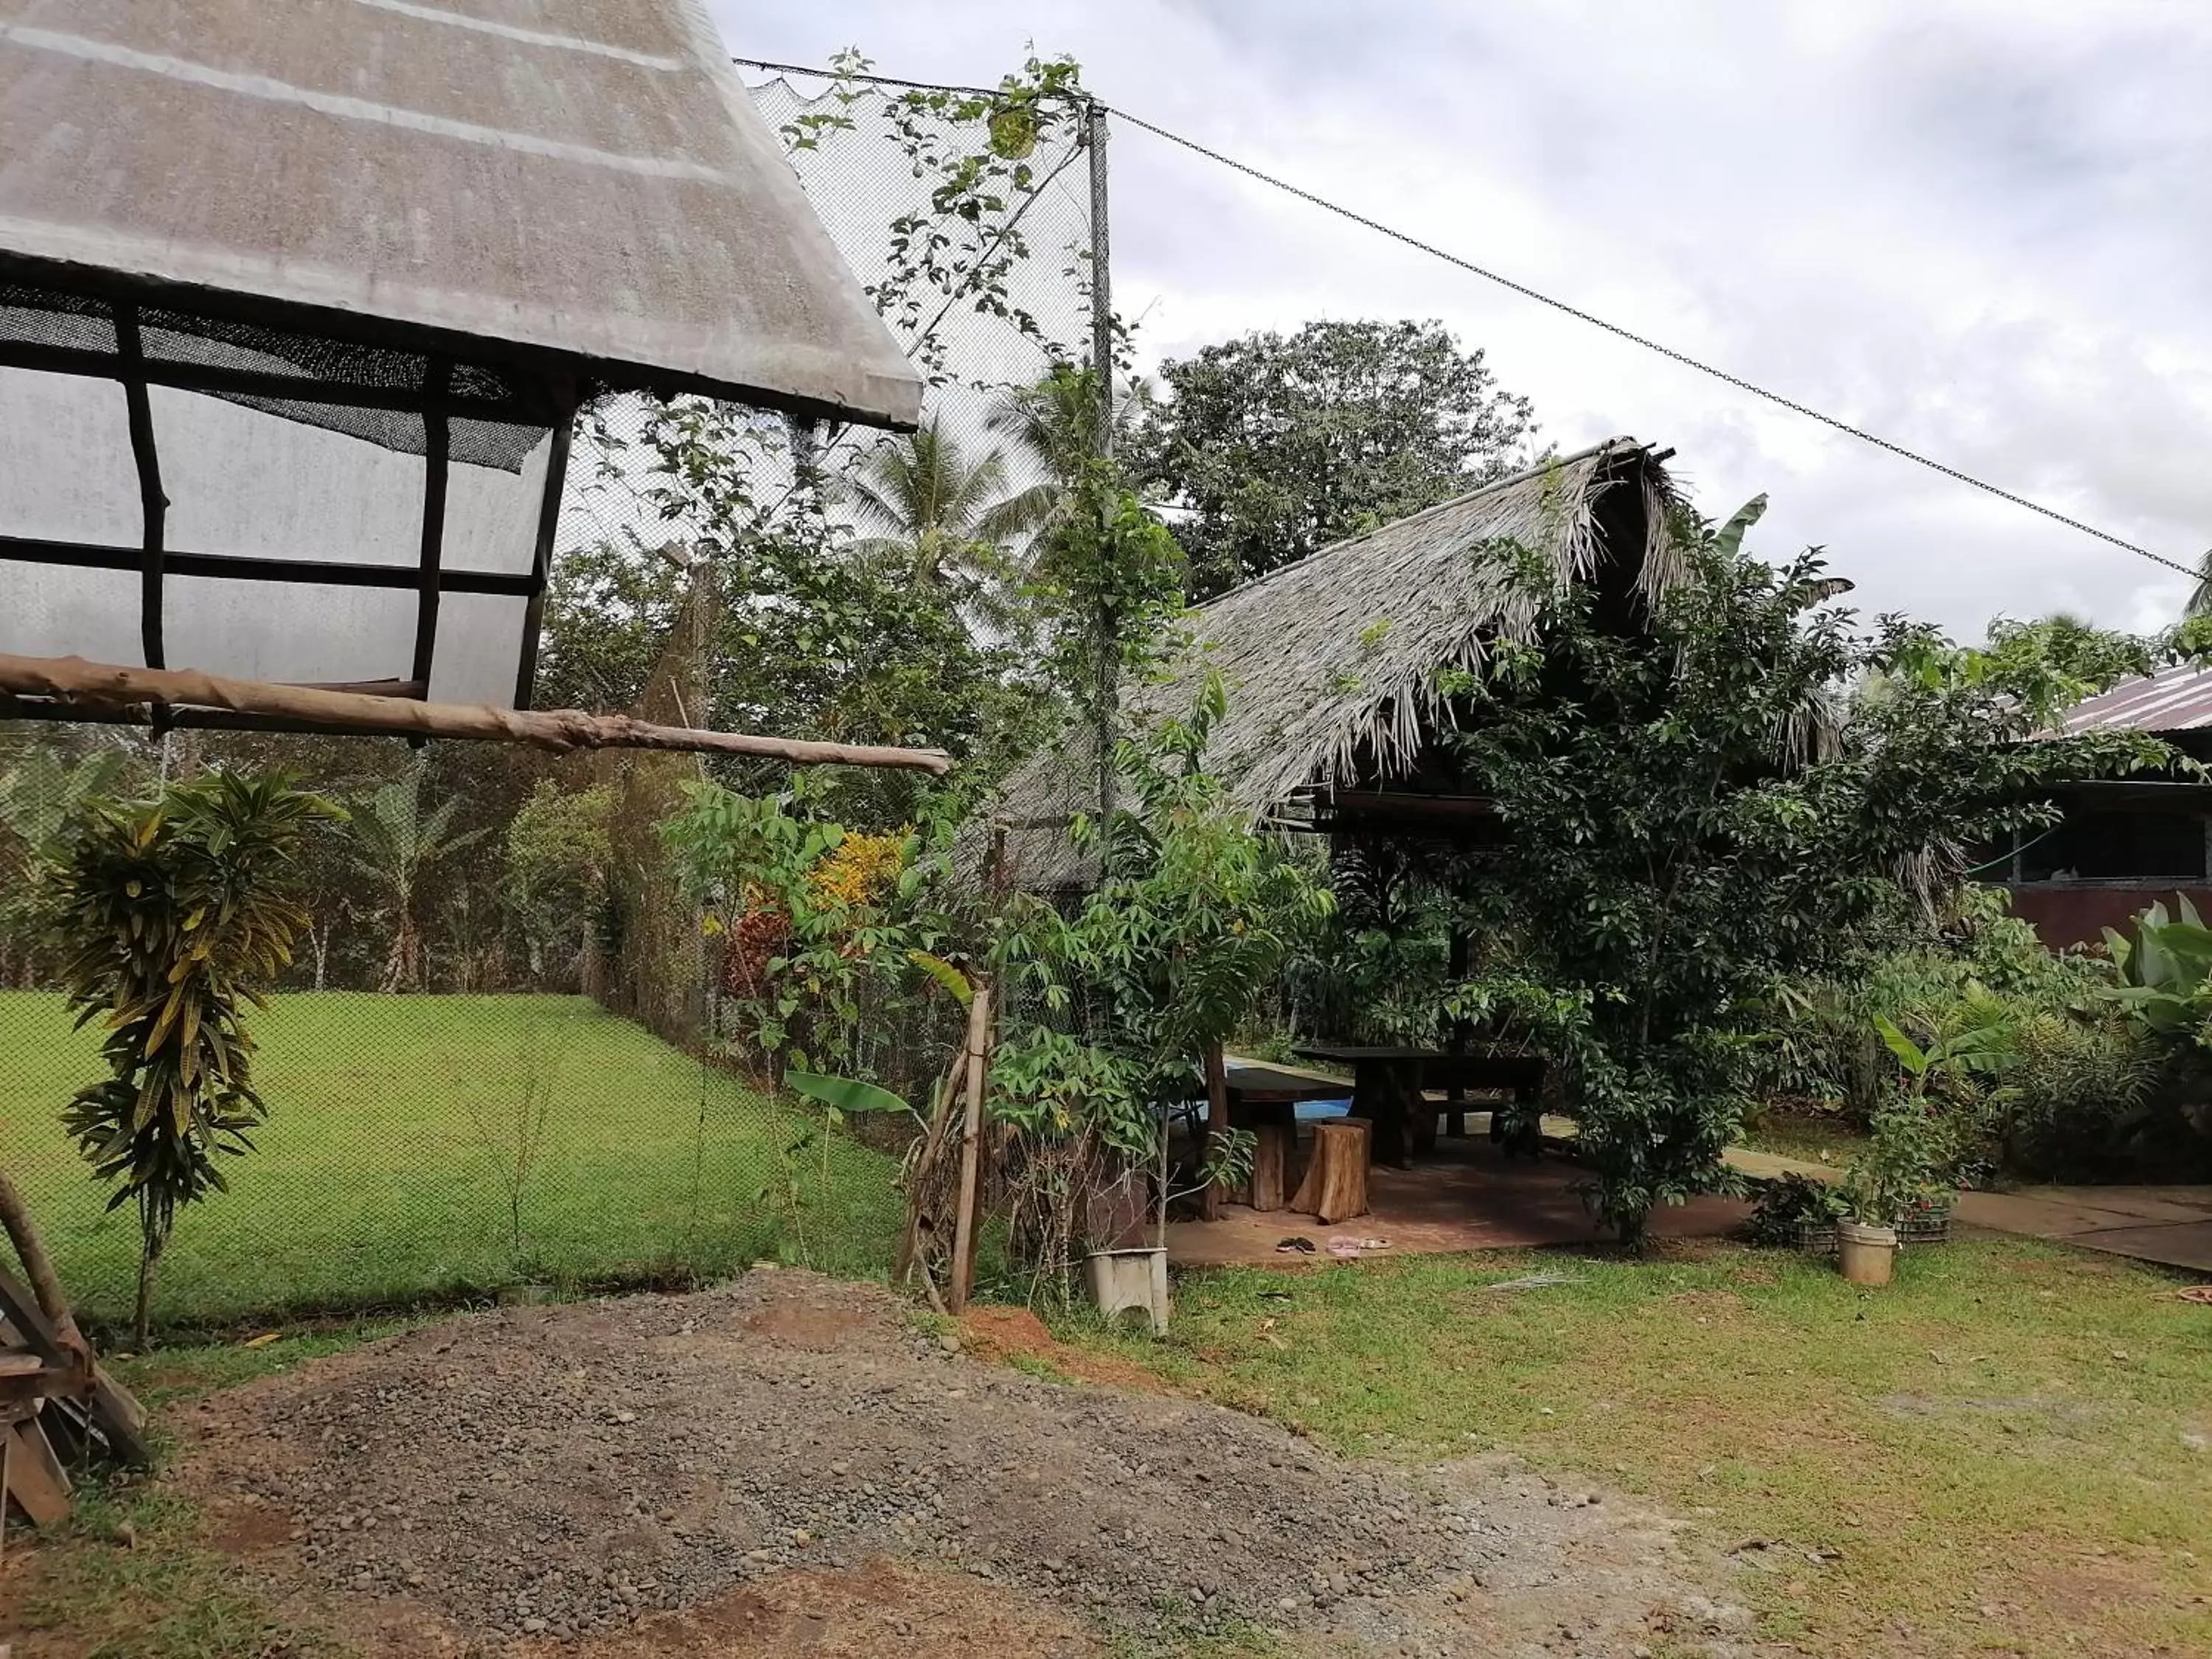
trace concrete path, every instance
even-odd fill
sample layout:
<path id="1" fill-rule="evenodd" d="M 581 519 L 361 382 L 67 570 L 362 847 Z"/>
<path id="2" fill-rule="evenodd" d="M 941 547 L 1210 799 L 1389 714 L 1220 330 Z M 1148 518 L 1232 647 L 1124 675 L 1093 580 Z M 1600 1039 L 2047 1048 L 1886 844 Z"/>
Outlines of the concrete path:
<path id="1" fill-rule="evenodd" d="M 2008 1193 L 1963 1193 L 1954 1212 L 1957 1221 L 1974 1227 L 2062 1241 L 2073 1245 L 2212 1274 L 2212 1187 L 2057 1187 L 2030 1188 Z"/>

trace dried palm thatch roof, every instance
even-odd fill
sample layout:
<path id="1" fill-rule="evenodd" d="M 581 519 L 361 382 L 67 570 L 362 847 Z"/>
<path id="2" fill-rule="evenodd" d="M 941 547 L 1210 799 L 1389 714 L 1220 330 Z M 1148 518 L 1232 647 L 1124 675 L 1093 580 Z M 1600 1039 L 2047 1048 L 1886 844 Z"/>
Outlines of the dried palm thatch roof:
<path id="1" fill-rule="evenodd" d="M 921 384 L 810 208 L 789 163 L 736 74 L 701 0 L 9 0 L 0 9 L 0 273 L 71 289 L 92 277 L 191 310 L 220 306 L 230 318 L 420 350 L 489 346 L 520 354 L 564 353 L 608 387 L 698 391 L 807 412 L 910 428 L 918 417 Z"/>
<path id="2" fill-rule="evenodd" d="M 1524 636 L 1533 623 L 1534 599 L 1510 568 L 1518 557 L 1539 557 L 1565 582 L 1606 579 L 1650 599 L 1675 576 L 1667 524 L 1674 493 L 1658 452 L 1620 437 L 1492 483 L 1288 565 L 1214 599 L 1194 613 L 1194 641 L 1164 682 L 1130 689 L 1124 702 L 1133 716 L 1187 713 L 1204 674 L 1218 668 L 1229 688 L 1228 714 L 1214 727 L 1205 760 L 1255 823 L 1265 822 L 1304 790 L 1402 779 L 1413 771 L 1431 732 L 1452 715 L 1436 684 L 1439 669 L 1477 666 L 1492 638 Z M 1036 891 L 1083 885 L 1088 872 L 1065 827 L 1071 815 L 1096 809 L 1096 769 L 1087 733 L 1073 731 L 1015 772 L 986 815 L 1001 837 L 1004 879 Z"/>

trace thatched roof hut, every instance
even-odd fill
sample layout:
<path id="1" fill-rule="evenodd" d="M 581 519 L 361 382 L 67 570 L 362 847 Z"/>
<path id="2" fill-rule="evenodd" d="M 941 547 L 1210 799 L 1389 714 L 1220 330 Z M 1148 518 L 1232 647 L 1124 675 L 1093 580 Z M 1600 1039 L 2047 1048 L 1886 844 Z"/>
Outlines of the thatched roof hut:
<path id="1" fill-rule="evenodd" d="M 1193 615 L 1194 641 L 1164 681 L 1128 689 L 1125 704 L 1133 717 L 1188 711 L 1205 673 L 1218 668 L 1229 687 L 1229 712 L 1213 730 L 1205 762 L 1255 823 L 1323 831 L 1352 826 L 1437 832 L 1480 813 L 1481 804 L 1455 786 L 1431 738 L 1454 717 L 1437 684 L 1439 670 L 1477 666 L 1492 639 L 1523 635 L 1533 622 L 1526 589 L 1510 580 L 1510 561 L 1534 555 L 1565 580 L 1589 583 L 1623 626 L 1633 626 L 1643 603 L 1674 579 L 1668 518 L 1674 499 L 1662 451 L 1620 437 L 1492 483 L 1282 568 L 1209 602 Z M 1073 729 L 1011 777 L 988 811 L 1006 881 L 1032 891 L 1080 888 L 1091 872 L 1066 833 L 1073 815 L 1096 810 L 1096 768 L 1087 732 Z"/>

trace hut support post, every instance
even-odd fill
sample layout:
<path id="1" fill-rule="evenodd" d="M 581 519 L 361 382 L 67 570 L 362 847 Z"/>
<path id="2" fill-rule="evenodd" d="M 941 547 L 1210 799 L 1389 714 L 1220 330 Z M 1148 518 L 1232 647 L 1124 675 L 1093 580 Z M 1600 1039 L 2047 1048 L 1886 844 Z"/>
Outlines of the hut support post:
<path id="1" fill-rule="evenodd" d="M 1211 1164 L 1212 1156 L 1232 1127 L 1222 1044 L 1217 1042 L 1207 1043 L 1203 1058 L 1208 1103 L 1207 1126 L 1202 1149 L 1202 1168 Z M 1219 1219 L 1222 1200 L 1220 1186 L 1212 1181 L 1203 1181 L 1200 1194 L 1201 1219 L 1211 1221 Z"/>

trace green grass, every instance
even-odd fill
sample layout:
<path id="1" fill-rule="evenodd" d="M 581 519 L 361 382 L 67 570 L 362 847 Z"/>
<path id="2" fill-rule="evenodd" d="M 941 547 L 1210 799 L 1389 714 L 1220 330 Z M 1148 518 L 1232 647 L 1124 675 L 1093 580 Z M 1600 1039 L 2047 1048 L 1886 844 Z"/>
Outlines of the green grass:
<path id="1" fill-rule="evenodd" d="M 1866 1147 L 1866 1135 L 1836 1119 L 1769 1109 L 1754 1114 L 1745 1126 L 1738 1144 L 1754 1151 L 1829 1164 L 1839 1170 L 1848 1166 Z"/>
<path id="2" fill-rule="evenodd" d="M 1823 1261 L 1723 1247 L 1693 1261 L 1636 1261 L 1518 1255 L 1415 1258 L 1298 1274 L 1224 1269 L 1182 1282 L 1174 1334 L 1164 1341 L 1071 1326 L 1066 1340 L 1146 1364 L 1181 1387 L 1285 1420 L 1351 1453 L 1415 1459 L 1495 1448 L 1659 1502 L 1720 1551 L 1765 1539 L 1778 1571 L 1745 1571 L 1729 1590 L 1759 1610 L 1767 1633 L 1812 1655 L 2124 1655 L 2212 1651 L 2212 1310 L 2175 1300 L 2173 1280 L 2123 1262 L 2029 1242 L 1966 1242 L 1906 1255 L 1899 1283 L 1881 1292 L 1850 1287 Z M 1541 1267 L 1574 1275 L 1561 1287 L 1499 1292 L 1487 1284 Z"/>
<path id="3" fill-rule="evenodd" d="M 233 1188 L 183 1212 L 161 1268 L 158 1316 L 167 1322 L 210 1322 L 481 1293 L 526 1279 L 573 1286 L 684 1273 L 713 1276 L 781 1249 L 837 1272 L 880 1271 L 901 1219 L 888 1159 L 846 1139 L 833 1139 L 826 1183 L 817 1145 L 788 1164 L 781 1153 L 807 1122 L 584 999 L 553 997 L 398 997 L 332 993 L 287 994 L 251 1024 L 260 1047 L 256 1080 L 272 1112 L 252 1155 L 222 1161 Z M 0 1162 L 24 1189 L 75 1297 L 96 1318 L 127 1316 L 138 1249 L 134 1214 L 112 1212 L 58 1123 L 65 1100 L 99 1074 L 96 1031 L 71 1033 L 58 996 L 0 993 Z M 526 1100 L 544 1101 L 545 1133 L 521 1184 L 519 1241 L 507 1191 Z M 795 1170 L 802 1203 L 793 1226 L 785 1170 Z"/>

